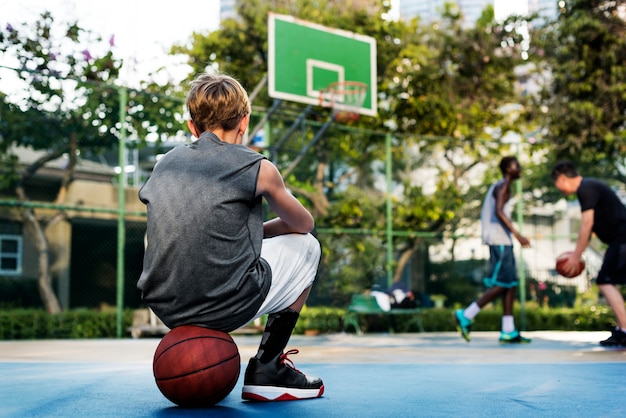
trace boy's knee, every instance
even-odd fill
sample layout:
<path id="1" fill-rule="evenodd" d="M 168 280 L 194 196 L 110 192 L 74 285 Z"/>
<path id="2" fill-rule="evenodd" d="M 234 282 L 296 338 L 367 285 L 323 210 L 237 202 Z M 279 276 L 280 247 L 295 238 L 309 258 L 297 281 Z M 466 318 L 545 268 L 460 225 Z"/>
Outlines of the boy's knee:
<path id="1" fill-rule="evenodd" d="M 311 252 L 313 257 L 315 257 L 319 262 L 319 260 L 321 256 L 321 245 L 319 241 L 316 237 L 309 233 L 310 234 L 306 234 L 307 239 L 309 243 L 308 249 L 309 248 Z"/>

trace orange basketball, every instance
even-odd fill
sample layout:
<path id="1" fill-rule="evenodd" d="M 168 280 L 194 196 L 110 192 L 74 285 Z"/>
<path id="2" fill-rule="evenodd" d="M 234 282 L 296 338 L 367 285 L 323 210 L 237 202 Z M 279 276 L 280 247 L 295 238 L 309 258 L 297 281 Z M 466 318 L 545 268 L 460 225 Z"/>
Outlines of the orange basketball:
<path id="1" fill-rule="evenodd" d="M 166 398 L 180 406 L 187 407 L 201 407 L 212 406 L 224 399 L 232 390 L 236 384 L 240 373 L 240 357 L 237 346 L 229 334 L 219 331 L 192 325 L 186 325 L 174 328 L 163 337 L 155 352 L 153 363 L 153 371 L 156 383 L 159 389 Z"/>
<path id="2" fill-rule="evenodd" d="M 569 251 L 563 253 L 557 257 L 556 262 L 556 266 L 555 268 L 558 273 L 564 277 L 568 278 L 572 278 L 576 277 L 582 273 L 585 268 L 585 262 L 581 259 L 576 269 L 570 275 L 563 270 L 563 266 L 567 258 L 574 252 Z"/>

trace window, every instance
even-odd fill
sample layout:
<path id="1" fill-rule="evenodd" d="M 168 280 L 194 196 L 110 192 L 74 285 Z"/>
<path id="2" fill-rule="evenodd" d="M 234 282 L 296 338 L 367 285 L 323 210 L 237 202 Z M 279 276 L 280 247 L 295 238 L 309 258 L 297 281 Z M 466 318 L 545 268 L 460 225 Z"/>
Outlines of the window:
<path id="1" fill-rule="evenodd" d="M 0 275 L 19 275 L 22 271 L 22 237 L 17 235 L 6 235 L 0 234 Z"/>

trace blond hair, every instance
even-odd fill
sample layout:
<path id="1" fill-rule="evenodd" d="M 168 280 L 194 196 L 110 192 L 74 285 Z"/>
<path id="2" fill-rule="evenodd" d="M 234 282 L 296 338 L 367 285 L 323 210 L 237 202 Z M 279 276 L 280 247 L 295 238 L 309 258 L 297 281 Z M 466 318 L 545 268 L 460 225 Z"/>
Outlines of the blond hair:
<path id="1" fill-rule="evenodd" d="M 242 118 L 251 113 L 251 108 L 248 96 L 245 90 L 237 80 L 227 75 L 202 73 L 191 82 L 191 87 L 187 97 L 186 104 L 191 120 L 200 133 L 220 128 L 227 132 L 236 129 Z"/>

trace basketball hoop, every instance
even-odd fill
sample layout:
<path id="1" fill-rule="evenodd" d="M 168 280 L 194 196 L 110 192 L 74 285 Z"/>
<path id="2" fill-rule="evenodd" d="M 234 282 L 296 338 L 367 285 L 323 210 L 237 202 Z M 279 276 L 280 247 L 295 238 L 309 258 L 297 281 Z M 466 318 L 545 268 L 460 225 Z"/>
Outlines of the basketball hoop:
<path id="1" fill-rule="evenodd" d="M 343 122 L 355 121 L 359 119 L 359 110 L 361 109 L 367 95 L 368 85 L 362 82 L 350 81 L 345 81 L 341 82 L 333 82 L 325 88 L 320 91 L 319 102 L 321 106 L 333 109 L 333 116 L 336 121 Z"/>

